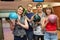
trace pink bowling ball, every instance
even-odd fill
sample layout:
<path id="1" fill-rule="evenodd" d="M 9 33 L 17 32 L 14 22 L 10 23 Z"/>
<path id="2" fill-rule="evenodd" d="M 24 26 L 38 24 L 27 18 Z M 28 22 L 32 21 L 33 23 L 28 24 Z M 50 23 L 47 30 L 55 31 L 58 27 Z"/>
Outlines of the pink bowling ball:
<path id="1" fill-rule="evenodd" d="M 57 21 L 57 16 L 53 14 L 52 14 L 48 16 L 48 20 L 52 23 L 58 22 Z"/>

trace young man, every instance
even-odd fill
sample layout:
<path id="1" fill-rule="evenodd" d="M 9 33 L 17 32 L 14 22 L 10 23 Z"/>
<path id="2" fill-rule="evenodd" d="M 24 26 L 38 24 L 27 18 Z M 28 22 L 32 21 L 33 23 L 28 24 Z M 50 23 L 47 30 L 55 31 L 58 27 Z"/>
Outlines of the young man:
<path id="1" fill-rule="evenodd" d="M 30 2 L 27 6 L 27 11 L 26 16 L 28 21 L 29 27 L 28 31 L 27 29 L 26 31 L 28 40 L 32 40 L 33 38 L 33 29 L 31 23 L 31 19 L 34 14 L 34 13 L 31 12 L 32 8 L 32 4 Z"/>
<path id="2" fill-rule="evenodd" d="M 43 10 L 43 6 L 42 3 L 37 3 L 36 7 L 37 9 L 37 13 L 34 15 L 38 14 L 41 18 L 41 21 L 40 22 L 36 22 L 35 25 L 36 27 L 34 29 L 34 40 L 39 40 L 40 36 L 41 38 L 41 40 L 44 40 L 44 35 L 42 29 L 42 21 L 43 17 L 45 17 L 46 16 L 44 12 L 41 10 Z M 37 24 L 37 25 L 36 26 L 36 24 Z"/>

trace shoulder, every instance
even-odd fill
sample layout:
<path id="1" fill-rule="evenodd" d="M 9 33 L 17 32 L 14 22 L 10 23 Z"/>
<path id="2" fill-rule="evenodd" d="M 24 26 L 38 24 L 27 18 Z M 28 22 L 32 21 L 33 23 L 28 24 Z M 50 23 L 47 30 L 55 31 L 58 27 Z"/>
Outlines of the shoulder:
<path id="1" fill-rule="evenodd" d="M 24 19 L 28 19 L 27 18 L 26 14 L 25 16 L 23 16 Z"/>
<path id="2" fill-rule="evenodd" d="M 24 16 L 24 20 L 27 21 L 28 20 L 26 16 Z"/>
<path id="3" fill-rule="evenodd" d="M 42 16 L 45 17 L 46 17 L 46 15 L 43 11 Z"/>
<path id="4" fill-rule="evenodd" d="M 33 11 L 32 14 L 34 14 Z"/>
<path id="5" fill-rule="evenodd" d="M 42 19 L 45 21 L 49 20 L 48 19 L 48 17 L 43 17 Z"/>

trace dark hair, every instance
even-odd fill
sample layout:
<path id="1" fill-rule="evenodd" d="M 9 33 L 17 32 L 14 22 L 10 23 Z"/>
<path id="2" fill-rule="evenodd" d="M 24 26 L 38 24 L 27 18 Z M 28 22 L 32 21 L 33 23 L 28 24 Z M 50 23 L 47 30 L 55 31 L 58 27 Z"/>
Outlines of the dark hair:
<path id="1" fill-rule="evenodd" d="M 44 13 L 45 11 L 46 16 L 47 15 L 46 10 L 49 9 L 51 10 L 51 14 L 54 14 L 53 8 L 51 7 L 46 7 Z"/>
<path id="2" fill-rule="evenodd" d="M 43 4 L 41 3 L 37 3 L 36 8 L 41 5 L 43 8 Z"/>

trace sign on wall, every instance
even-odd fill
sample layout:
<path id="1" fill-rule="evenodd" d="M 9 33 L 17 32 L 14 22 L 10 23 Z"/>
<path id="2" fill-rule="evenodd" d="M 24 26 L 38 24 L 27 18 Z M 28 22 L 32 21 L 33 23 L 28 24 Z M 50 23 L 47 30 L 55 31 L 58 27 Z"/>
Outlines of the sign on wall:
<path id="1" fill-rule="evenodd" d="M 44 2 L 44 0 L 33 0 L 33 2 Z"/>

